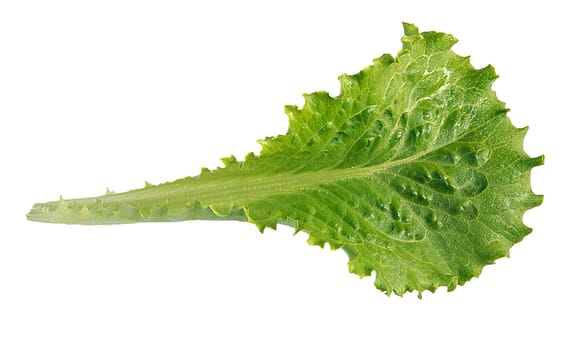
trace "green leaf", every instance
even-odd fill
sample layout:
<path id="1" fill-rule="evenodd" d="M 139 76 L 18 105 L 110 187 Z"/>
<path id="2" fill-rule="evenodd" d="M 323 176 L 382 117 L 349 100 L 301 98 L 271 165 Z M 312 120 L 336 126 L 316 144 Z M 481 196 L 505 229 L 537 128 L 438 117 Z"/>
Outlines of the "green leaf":
<path id="1" fill-rule="evenodd" d="M 497 77 L 492 66 L 474 69 L 467 58 L 457 55 L 450 49 L 457 41 L 452 35 L 434 32 L 420 33 L 412 24 L 404 24 L 403 48 L 396 57 L 384 55 L 359 73 L 340 76 L 341 92 L 336 98 L 323 91 L 305 95 L 304 107 L 286 106 L 290 127 L 287 134 L 261 140 L 261 155 L 248 154 L 243 162 L 231 157 L 223 159 L 224 167 L 211 171 L 204 168 L 200 175 L 124 193 L 74 200 L 63 200 L 35 205 L 28 216 L 29 220 L 87 224 L 107 224 L 148 221 L 213 220 L 238 220 L 252 222 L 262 231 L 281 223 L 309 233 L 310 244 L 343 249 L 349 256 L 350 271 L 364 277 L 375 271 L 375 286 L 387 294 L 431 290 L 444 285 L 450 290 L 479 275 L 484 266 L 507 255 L 510 247 L 532 231 L 521 222 L 525 211 L 540 204 L 543 198 L 530 190 L 530 173 L 532 168 L 543 163 L 543 157 L 529 158 L 522 148 L 526 128 L 516 129 L 509 121 L 505 104 L 497 99 L 490 86 Z"/>

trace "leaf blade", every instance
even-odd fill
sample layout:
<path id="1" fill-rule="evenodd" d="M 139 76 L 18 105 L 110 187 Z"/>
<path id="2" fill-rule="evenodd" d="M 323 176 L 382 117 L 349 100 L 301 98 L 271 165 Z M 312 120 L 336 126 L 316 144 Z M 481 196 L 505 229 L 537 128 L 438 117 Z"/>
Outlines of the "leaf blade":
<path id="1" fill-rule="evenodd" d="M 531 231 L 522 223 L 522 213 L 540 203 L 541 198 L 530 191 L 530 169 L 542 162 L 528 157 L 523 150 L 519 129 L 513 127 L 507 117 L 504 103 L 498 100 L 491 86 L 497 76 L 491 65 L 477 70 L 464 58 L 450 51 L 457 39 L 447 34 L 431 32 L 421 33 L 413 26 L 406 24 L 402 50 L 396 58 L 386 55 L 374 61 L 374 65 L 353 76 L 340 76 L 341 94 L 334 98 L 325 93 L 308 94 L 303 108 L 289 107 L 290 129 L 287 135 L 272 139 L 263 147 L 267 150 L 258 161 L 284 164 L 280 169 L 301 173 L 355 169 L 341 172 L 345 179 L 319 184 L 295 194 L 269 197 L 267 201 L 248 204 L 248 216 L 259 225 L 261 218 L 270 218 L 265 227 L 272 227 L 273 222 L 286 221 L 299 222 L 299 229 L 310 233 L 310 243 L 343 248 L 350 257 L 350 271 L 365 276 L 376 271 L 376 287 L 387 293 L 402 294 L 410 290 L 424 291 L 446 286 L 451 290 L 478 275 L 484 266 L 507 254 L 510 247 Z M 495 178 L 505 173 L 518 180 L 500 187 Z M 509 163 L 521 163 L 522 167 L 500 170 Z M 334 130 L 327 136 L 328 124 Z M 494 210 L 498 206 L 501 216 Z"/>

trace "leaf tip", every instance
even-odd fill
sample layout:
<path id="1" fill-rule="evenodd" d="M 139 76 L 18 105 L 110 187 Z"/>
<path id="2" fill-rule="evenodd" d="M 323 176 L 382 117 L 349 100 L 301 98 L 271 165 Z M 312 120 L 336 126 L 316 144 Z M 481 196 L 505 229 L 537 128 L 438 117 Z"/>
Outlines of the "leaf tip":
<path id="1" fill-rule="evenodd" d="M 544 195 L 540 194 L 534 194 L 533 197 L 531 205 L 533 207 L 537 207 L 541 205 L 543 203 L 544 199 Z"/>
<path id="2" fill-rule="evenodd" d="M 453 276 L 449 282 L 449 283 L 447 286 L 447 291 L 450 292 L 456 289 L 459 284 L 459 281 L 458 276 Z"/>
<path id="3" fill-rule="evenodd" d="M 338 77 L 340 84 L 341 91 L 340 89 L 340 95 L 342 96 L 350 94 L 358 87 L 359 87 L 359 81 L 357 76 L 355 75 L 354 75 L 343 74 Z"/>
<path id="4" fill-rule="evenodd" d="M 377 65 L 381 65 L 385 66 L 390 64 L 394 62 L 395 60 L 393 56 L 389 54 L 383 54 L 383 55 L 373 60 L 374 64 Z M 369 68 L 368 66 L 367 70 Z"/>
<path id="5" fill-rule="evenodd" d="M 544 155 L 541 155 L 530 159 L 530 163 L 532 164 L 532 167 L 544 165 L 545 157 Z"/>
<path id="6" fill-rule="evenodd" d="M 223 164 L 227 167 L 228 166 L 239 165 L 239 162 L 234 155 L 230 155 L 232 156 L 222 158 L 220 159 Z"/>
<path id="7" fill-rule="evenodd" d="M 406 22 L 402 22 L 404 33 L 406 35 L 414 35 L 419 34 L 419 30 L 414 24 Z"/>
<path id="8" fill-rule="evenodd" d="M 499 78 L 499 76 L 496 71 L 496 69 L 491 65 L 489 64 L 481 69 L 480 68 L 481 73 L 483 73 L 488 79 L 488 80 L 492 82 Z"/>
<path id="9" fill-rule="evenodd" d="M 308 238 L 307 241 L 308 244 L 313 246 L 317 246 L 323 249 L 325 244 L 325 241 L 316 237 L 310 233 Z"/>
<path id="10" fill-rule="evenodd" d="M 298 106 L 294 105 L 286 105 L 284 108 L 285 114 L 289 116 L 289 117 L 293 117 L 293 116 L 298 110 Z"/>

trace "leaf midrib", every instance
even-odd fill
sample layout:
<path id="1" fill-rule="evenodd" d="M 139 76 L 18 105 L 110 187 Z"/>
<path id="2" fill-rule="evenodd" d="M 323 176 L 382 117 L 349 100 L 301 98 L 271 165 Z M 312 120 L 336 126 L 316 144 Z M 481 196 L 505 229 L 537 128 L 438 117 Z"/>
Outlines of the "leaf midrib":
<path id="1" fill-rule="evenodd" d="M 217 177 L 205 179 L 193 179 L 189 182 L 179 182 L 169 183 L 133 191 L 99 197 L 104 203 L 121 201 L 145 203 L 169 200 L 171 206 L 199 201 L 202 206 L 223 207 L 242 207 L 250 203 L 269 196 L 295 193 L 299 191 L 313 189 L 318 185 L 354 179 L 363 178 L 388 171 L 388 169 L 410 163 L 446 145 L 441 146 L 423 151 L 402 159 L 388 162 L 368 167 L 359 167 L 336 169 L 330 169 L 299 173 L 287 173 L 271 175 L 258 175 L 250 174 L 246 176 L 224 179 Z M 81 205 L 83 200 L 77 200 Z"/>
<path id="2" fill-rule="evenodd" d="M 380 173 L 385 173 L 390 169 L 411 163 L 451 144 L 459 141 L 463 138 L 490 123 L 495 121 L 494 117 L 454 139 L 403 158 L 365 167 L 336 168 L 297 173 L 290 172 L 277 174 L 254 174 L 240 169 L 239 176 L 224 178 L 219 178 L 219 171 L 199 177 L 185 179 L 121 193 L 115 193 L 97 197 L 65 200 L 65 203 L 74 203 L 78 205 L 94 203 L 97 199 L 103 203 L 124 203 L 151 205 L 168 205 L 175 213 L 185 209 L 197 201 L 204 207 L 237 209 L 245 207 L 261 199 L 277 195 L 290 194 L 306 190 L 314 190 L 320 185 L 355 179 L 365 178 Z M 61 202 L 57 201 L 42 204 L 46 206 L 56 207 Z M 500 115 L 505 113 L 496 113 Z"/>

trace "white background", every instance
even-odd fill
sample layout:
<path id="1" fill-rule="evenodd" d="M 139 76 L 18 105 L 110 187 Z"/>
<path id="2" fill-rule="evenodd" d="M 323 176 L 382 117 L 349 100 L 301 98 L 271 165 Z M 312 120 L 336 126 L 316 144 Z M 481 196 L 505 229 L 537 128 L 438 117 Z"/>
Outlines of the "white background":
<path id="1" fill-rule="evenodd" d="M 0 3 L 0 349 L 19 349 L 443 349 L 527 348 L 578 349 L 578 260 L 576 160 L 578 115 L 577 30 L 572 2 L 444 1 L 269 1 L 208 1 L 198 6 L 189 1 L 4 1 Z M 396 53 L 401 47 L 402 21 L 415 23 L 420 29 L 453 33 L 460 41 L 455 48 L 459 54 L 470 55 L 476 68 L 492 63 L 501 77 L 493 87 L 511 109 L 510 116 L 515 126 L 531 126 L 524 146 L 531 156 L 546 154 L 546 165 L 533 171 L 533 189 L 546 197 L 543 205 L 526 213 L 525 222 L 535 231 L 511 250 L 511 257 L 486 268 L 480 276 L 449 294 L 443 289 L 419 299 L 414 295 L 386 297 L 373 287 L 371 277 L 362 280 L 348 272 L 346 254 L 306 245 L 304 233 L 294 237 L 287 227 L 261 235 L 251 224 L 204 222 L 85 227 L 28 223 L 24 216 L 34 202 L 99 194 L 108 187 L 120 191 L 197 174 L 201 166 L 216 167 L 220 157 L 260 150 L 255 140 L 287 131 L 284 104 L 303 105 L 302 93 L 323 90 L 338 94 L 338 74 L 357 72 L 383 53 Z"/>

